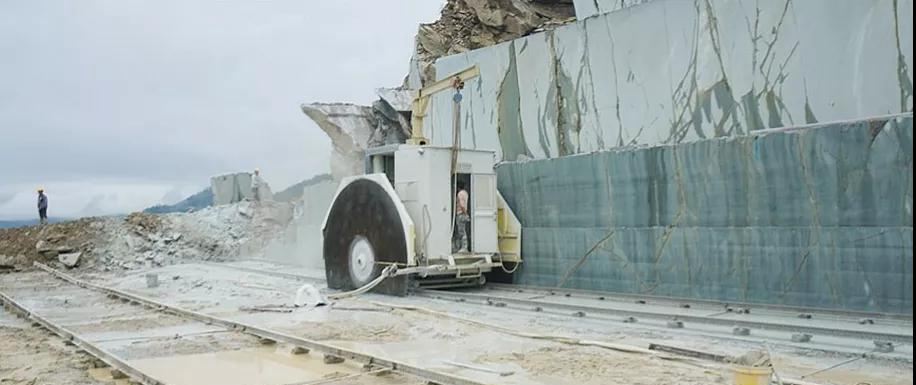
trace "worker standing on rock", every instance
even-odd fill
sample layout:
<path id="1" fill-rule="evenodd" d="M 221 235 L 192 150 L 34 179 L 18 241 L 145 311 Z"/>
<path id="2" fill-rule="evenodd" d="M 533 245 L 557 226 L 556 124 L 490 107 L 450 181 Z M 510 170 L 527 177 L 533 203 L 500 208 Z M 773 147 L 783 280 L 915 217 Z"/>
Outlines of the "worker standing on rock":
<path id="1" fill-rule="evenodd" d="M 47 219 L 47 215 L 48 199 L 44 192 L 43 188 L 39 187 L 37 191 L 38 195 L 38 199 L 37 206 L 40 218 L 40 224 L 42 225 L 47 224 L 48 220 Z"/>
<path id="2" fill-rule="evenodd" d="M 263 180 L 260 175 L 260 170 L 256 168 L 253 175 L 252 180 L 252 197 L 255 202 L 259 202 L 263 199 L 260 195 L 260 190 L 262 183 L 263 185 Z"/>
<path id="3" fill-rule="evenodd" d="M 268 201 L 273 199 L 273 195 L 271 190 L 269 186 L 265 180 L 260 176 L 260 170 L 255 168 L 252 180 L 252 200 L 256 202 Z"/>

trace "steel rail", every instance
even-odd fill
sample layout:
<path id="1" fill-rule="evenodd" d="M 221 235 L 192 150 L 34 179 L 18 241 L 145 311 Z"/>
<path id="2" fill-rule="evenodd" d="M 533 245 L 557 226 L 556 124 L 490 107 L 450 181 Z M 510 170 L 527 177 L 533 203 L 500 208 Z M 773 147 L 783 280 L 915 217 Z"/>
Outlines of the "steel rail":
<path id="1" fill-rule="evenodd" d="M 486 288 L 496 290 L 515 292 L 521 291 L 533 293 L 546 293 L 571 294 L 571 296 L 589 299 L 622 300 L 639 300 L 650 301 L 665 304 L 693 304 L 724 308 L 727 307 L 738 308 L 759 309 L 791 313 L 804 313 L 821 314 L 842 317 L 847 317 L 859 319 L 864 318 L 870 318 L 877 320 L 912 322 L 913 318 L 911 314 L 904 314 L 833 309 L 820 307 L 805 307 L 759 303 L 697 299 L 693 298 L 661 296 L 597 291 L 592 290 L 523 285 L 496 283 L 488 283 Z"/>
<path id="2" fill-rule="evenodd" d="M 453 300 L 477 299 L 484 303 L 489 299 L 507 304 L 512 304 L 528 309 L 553 309 L 571 317 L 573 313 L 584 314 L 600 314 L 621 317 L 631 317 L 670 321 L 674 317 L 669 313 L 663 313 L 582 305 L 561 304 L 553 302 L 524 299 L 485 294 L 425 289 L 414 289 L 414 293 L 432 298 L 449 296 Z M 901 334 L 850 330 L 813 326 L 767 322 L 728 319 L 691 315 L 678 315 L 677 319 L 684 322 L 694 322 L 731 328 L 740 327 L 773 331 L 780 331 L 870 340 L 912 344 L 914 336 Z M 494 284 L 497 289 L 514 289 L 577 293 L 585 295 L 609 299 L 622 298 L 634 300 L 659 301 L 674 304 L 691 303 L 722 306 L 726 304 L 721 302 L 636 295 L 622 295 L 571 289 L 558 289 L 500 284 Z M 321 281 L 317 278 L 296 274 L 232 266 L 222 267 L 302 281 Z M 769 310 L 796 311 L 800 313 L 829 314 L 836 314 L 815 309 L 807 311 L 801 308 L 764 307 L 759 305 L 728 303 L 737 307 L 762 308 Z"/>
<path id="3" fill-rule="evenodd" d="M 509 297 L 461 292 L 424 290 L 414 290 L 416 294 L 430 298 L 448 299 L 464 302 L 476 301 L 483 305 L 492 302 L 500 302 L 506 305 L 513 305 L 532 310 L 538 309 L 543 310 L 551 309 L 555 311 L 563 312 L 572 317 L 596 314 L 609 316 L 642 318 L 669 321 L 675 319 L 687 323 L 694 323 L 732 328 L 737 327 L 774 331 L 849 338 L 909 344 L 913 344 L 913 336 L 901 334 L 842 329 L 805 325 L 729 319 L 704 316 L 663 313 L 646 311 L 567 304 Z"/>
<path id="4" fill-rule="evenodd" d="M 209 324 L 219 325 L 239 332 L 320 352 L 325 354 L 347 359 L 369 365 L 386 368 L 399 372 L 416 376 L 441 385 L 488 385 L 485 383 L 454 375 L 427 369 L 395 360 L 362 353 L 256 326 L 251 324 L 229 320 L 173 306 L 138 295 L 112 288 L 84 281 L 40 263 L 34 262 L 36 267 L 60 279 L 84 288 L 105 293 L 111 296 L 138 303 L 160 311 L 203 322 Z"/>
<path id="5" fill-rule="evenodd" d="M 62 326 L 55 323 L 37 314 L 33 311 L 15 300 L 10 296 L 0 291 L 0 300 L 7 309 L 24 317 L 38 324 L 89 354 L 113 368 L 125 374 L 133 380 L 146 385 L 166 385 L 166 383 L 149 376 L 120 358 L 96 345 L 80 337 L 76 334 Z"/>

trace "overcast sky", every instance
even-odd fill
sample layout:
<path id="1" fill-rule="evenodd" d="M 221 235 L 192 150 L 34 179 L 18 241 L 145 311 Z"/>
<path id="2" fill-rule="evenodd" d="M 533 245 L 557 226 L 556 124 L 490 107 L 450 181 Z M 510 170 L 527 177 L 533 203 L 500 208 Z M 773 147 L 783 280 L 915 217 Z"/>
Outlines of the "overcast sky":
<path id="1" fill-rule="evenodd" d="M 210 175 L 259 168 L 275 191 L 308 177 L 328 171 L 330 143 L 325 134 L 298 110 L 301 102 L 322 101 L 372 102 L 375 87 L 399 85 L 405 76 L 418 23 L 436 20 L 444 0 L 204 1 L 167 0 L 129 1 L 22 1 L 0 0 L 0 220 L 36 217 L 35 188 L 44 185 L 50 200 L 49 215 L 70 217 L 132 212 L 157 203 L 173 203 L 208 185 Z"/>

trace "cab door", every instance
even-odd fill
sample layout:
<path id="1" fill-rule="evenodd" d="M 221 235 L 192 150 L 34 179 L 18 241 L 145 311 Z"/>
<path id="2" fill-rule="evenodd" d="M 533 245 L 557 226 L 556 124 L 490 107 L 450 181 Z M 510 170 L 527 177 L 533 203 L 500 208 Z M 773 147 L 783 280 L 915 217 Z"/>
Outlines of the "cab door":
<path id="1" fill-rule="evenodd" d="M 496 174 L 471 174 L 471 181 L 470 207 L 471 221 L 471 251 L 475 253 L 498 253 L 496 178 Z"/>

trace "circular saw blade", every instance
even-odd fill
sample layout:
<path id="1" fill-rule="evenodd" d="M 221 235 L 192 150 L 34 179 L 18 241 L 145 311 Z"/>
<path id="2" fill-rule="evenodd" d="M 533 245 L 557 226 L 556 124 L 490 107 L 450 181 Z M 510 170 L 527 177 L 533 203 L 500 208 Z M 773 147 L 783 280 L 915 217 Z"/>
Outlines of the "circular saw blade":
<path id="1" fill-rule="evenodd" d="M 378 182 L 368 179 L 355 179 L 341 190 L 332 204 L 324 227 L 323 255 L 328 286 L 333 289 L 352 290 L 360 287 L 371 281 L 379 275 L 386 262 L 403 264 L 407 262 L 407 246 L 401 218 L 394 200 Z M 389 277 L 373 291 L 390 294 L 405 295 L 407 290 L 407 277 Z"/>

